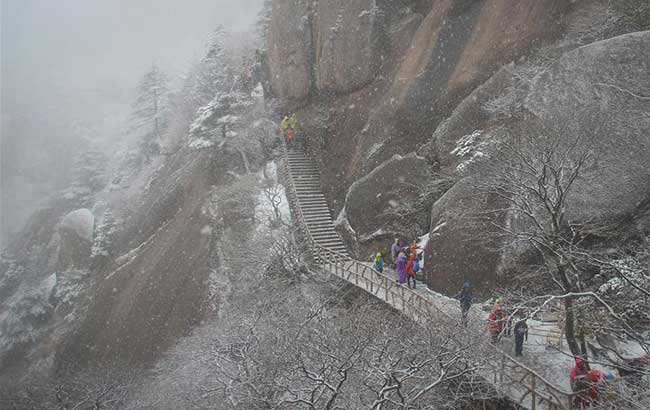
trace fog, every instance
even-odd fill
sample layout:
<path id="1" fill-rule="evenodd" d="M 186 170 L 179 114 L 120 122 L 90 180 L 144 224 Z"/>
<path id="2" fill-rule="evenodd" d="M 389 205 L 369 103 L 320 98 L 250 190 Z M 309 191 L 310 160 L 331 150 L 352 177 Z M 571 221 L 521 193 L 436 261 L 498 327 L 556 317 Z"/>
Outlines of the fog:
<path id="1" fill-rule="evenodd" d="M 89 140 L 114 141 L 124 133 L 123 120 L 128 111 L 135 84 L 139 77 L 154 63 L 173 76 L 180 76 L 201 53 L 205 40 L 213 28 L 221 24 L 234 33 L 247 30 L 254 22 L 263 0 L 1 0 L 1 47 L 2 140 L 0 247 L 4 245 L 8 236 L 21 227 L 30 213 L 55 189 L 65 182 L 71 153 Z"/>

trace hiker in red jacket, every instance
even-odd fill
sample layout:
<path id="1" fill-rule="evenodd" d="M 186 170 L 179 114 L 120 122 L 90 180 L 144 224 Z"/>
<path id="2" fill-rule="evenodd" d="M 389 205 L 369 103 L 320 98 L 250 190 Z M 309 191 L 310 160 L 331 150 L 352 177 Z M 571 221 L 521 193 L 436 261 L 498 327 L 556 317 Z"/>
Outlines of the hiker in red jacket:
<path id="1" fill-rule="evenodd" d="M 410 289 L 411 285 L 411 280 L 412 280 L 414 290 L 416 287 L 415 272 L 413 268 L 414 262 L 416 256 L 415 252 L 411 252 L 408 257 L 407 263 L 406 263 L 407 285 Z"/>
<path id="2" fill-rule="evenodd" d="M 488 331 L 491 336 L 491 342 L 496 344 L 503 329 L 504 323 L 506 319 L 506 315 L 501 303 L 500 299 L 497 299 L 494 306 L 492 310 L 488 316 L 488 325 L 487 323 Z"/>

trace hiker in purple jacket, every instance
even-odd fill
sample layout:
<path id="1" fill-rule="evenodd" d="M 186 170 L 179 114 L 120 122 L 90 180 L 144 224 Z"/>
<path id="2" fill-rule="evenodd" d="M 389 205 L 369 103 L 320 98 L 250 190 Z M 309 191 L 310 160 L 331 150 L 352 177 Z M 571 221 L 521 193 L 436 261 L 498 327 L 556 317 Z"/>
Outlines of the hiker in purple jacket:
<path id="1" fill-rule="evenodd" d="M 402 284 L 406 283 L 408 278 L 406 270 L 406 264 L 407 262 L 405 254 L 402 252 L 400 252 L 395 262 L 397 275 L 398 277 L 398 281 L 401 285 Z"/>

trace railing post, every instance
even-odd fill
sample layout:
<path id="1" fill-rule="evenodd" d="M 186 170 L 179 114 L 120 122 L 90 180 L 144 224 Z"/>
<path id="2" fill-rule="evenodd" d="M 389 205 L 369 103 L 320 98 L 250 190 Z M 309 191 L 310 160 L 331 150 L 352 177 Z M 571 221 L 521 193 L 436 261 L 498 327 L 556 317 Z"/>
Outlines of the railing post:
<path id="1" fill-rule="evenodd" d="M 501 368 L 499 374 L 499 383 L 503 383 L 503 376 L 505 369 L 505 360 L 506 360 L 505 356 L 502 355 L 501 360 Z"/>
<path id="2" fill-rule="evenodd" d="M 535 375 L 531 375 L 531 410 L 536 410 L 536 379 Z"/>

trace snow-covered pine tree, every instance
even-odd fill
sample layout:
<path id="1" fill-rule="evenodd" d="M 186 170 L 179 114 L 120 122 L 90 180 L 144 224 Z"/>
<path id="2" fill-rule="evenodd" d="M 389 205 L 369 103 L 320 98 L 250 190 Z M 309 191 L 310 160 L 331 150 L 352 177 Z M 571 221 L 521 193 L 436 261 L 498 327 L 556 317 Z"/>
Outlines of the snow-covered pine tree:
<path id="1" fill-rule="evenodd" d="M 114 236 L 117 230 L 117 225 L 111 209 L 109 207 L 104 213 L 101 220 L 96 229 L 94 240 L 91 252 L 91 258 L 106 257 L 111 256 Z"/>
<path id="2" fill-rule="evenodd" d="M 227 35 L 225 29 L 220 25 L 213 31 L 209 40 L 207 50 L 205 55 L 201 61 L 198 75 L 197 88 L 197 94 L 201 101 L 200 105 L 204 105 L 213 100 L 219 92 L 223 92 L 230 89 L 228 70 L 229 58 L 225 43 Z"/>
<path id="3" fill-rule="evenodd" d="M 271 20 L 272 10 L 272 0 L 264 0 L 262 7 L 258 14 L 257 18 L 256 27 L 256 33 L 258 40 L 262 47 L 266 47 L 267 34 L 269 25 Z"/>
<path id="4" fill-rule="evenodd" d="M 132 130 L 140 135 L 141 138 L 140 145 L 147 161 L 152 157 L 160 154 L 161 140 L 161 136 L 169 124 L 169 120 L 171 109 L 170 91 L 167 86 L 168 80 L 166 76 L 157 66 L 153 66 L 142 78 L 139 83 L 137 89 L 137 96 L 132 106 L 133 110 L 131 116 Z"/>

